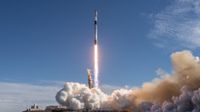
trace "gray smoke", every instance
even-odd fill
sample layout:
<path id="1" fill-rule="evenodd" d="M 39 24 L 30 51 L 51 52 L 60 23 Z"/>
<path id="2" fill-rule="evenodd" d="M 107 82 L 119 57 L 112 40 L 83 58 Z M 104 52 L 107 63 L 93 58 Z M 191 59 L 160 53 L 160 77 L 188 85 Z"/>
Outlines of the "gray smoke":
<path id="1" fill-rule="evenodd" d="M 172 97 L 172 101 L 165 101 L 162 103 L 158 104 L 154 103 L 155 104 L 149 103 L 151 105 L 144 105 L 144 102 L 143 102 L 139 105 L 143 105 L 143 106 L 140 111 L 143 112 L 200 112 L 200 89 L 193 91 L 187 87 L 186 86 L 181 89 L 181 91 L 182 91 L 180 95 L 175 97 Z"/>
<path id="2" fill-rule="evenodd" d="M 98 88 L 89 89 L 86 85 L 77 83 L 69 82 L 65 84 L 63 89 L 62 89 L 57 93 L 56 98 L 59 104 L 66 106 L 71 109 L 81 109 L 85 108 L 94 109 L 101 109 L 124 110 L 129 110 L 135 112 L 200 112 L 200 63 L 198 58 L 193 56 L 190 51 L 183 51 L 179 52 L 176 52 L 171 55 L 172 63 L 174 68 L 172 74 L 168 74 L 160 71 L 161 75 L 150 82 L 144 83 L 143 86 L 136 89 L 122 89 L 114 90 L 111 95 L 106 94 Z"/>

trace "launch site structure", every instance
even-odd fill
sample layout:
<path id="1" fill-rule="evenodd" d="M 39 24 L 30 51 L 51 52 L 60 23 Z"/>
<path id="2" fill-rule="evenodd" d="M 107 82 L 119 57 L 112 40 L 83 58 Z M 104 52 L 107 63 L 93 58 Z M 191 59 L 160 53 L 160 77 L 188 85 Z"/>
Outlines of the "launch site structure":
<path id="1" fill-rule="evenodd" d="M 87 69 L 88 79 L 88 86 L 90 89 L 93 88 L 93 83 L 91 70 L 89 69 Z"/>

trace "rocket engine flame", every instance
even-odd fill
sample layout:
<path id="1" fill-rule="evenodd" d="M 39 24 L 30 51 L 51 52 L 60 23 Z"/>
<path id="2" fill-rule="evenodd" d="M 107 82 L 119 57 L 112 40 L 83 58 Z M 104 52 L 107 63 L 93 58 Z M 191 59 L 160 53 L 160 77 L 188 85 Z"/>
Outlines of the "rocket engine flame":
<path id="1" fill-rule="evenodd" d="M 99 68 L 98 64 L 99 66 L 98 61 L 99 63 L 98 56 L 98 46 L 96 43 L 94 46 L 94 86 L 98 88 L 99 87 L 99 83 L 98 79 L 99 75 L 98 77 L 99 73 Z"/>

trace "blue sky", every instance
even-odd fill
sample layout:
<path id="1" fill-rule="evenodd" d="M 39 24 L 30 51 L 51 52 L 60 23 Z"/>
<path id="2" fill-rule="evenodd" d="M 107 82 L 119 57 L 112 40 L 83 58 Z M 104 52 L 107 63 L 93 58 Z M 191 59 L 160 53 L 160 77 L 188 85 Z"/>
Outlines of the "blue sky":
<path id="1" fill-rule="evenodd" d="M 69 81 L 86 83 L 87 79 L 86 68 L 93 68 L 92 56 L 93 48 L 93 13 L 96 8 L 99 13 L 99 35 L 100 57 L 100 80 L 101 84 L 105 84 L 121 86 L 127 85 L 132 86 L 136 86 L 140 85 L 144 82 L 152 80 L 156 75 L 156 70 L 161 68 L 171 73 L 170 54 L 175 51 L 185 49 L 191 49 L 196 55 L 200 54 L 196 51 L 200 45 L 199 38 L 199 27 L 194 25 L 200 23 L 198 19 L 200 14 L 195 13 L 199 8 L 197 2 L 197 9 L 191 10 L 191 12 L 180 11 L 179 9 L 189 9 L 192 2 L 185 3 L 181 0 L 153 0 L 149 1 L 145 0 L 128 0 L 124 1 L 106 0 L 62 0 L 58 1 L 48 0 L 39 1 L 41 0 L 28 1 L 24 0 L 18 1 L 6 1 L 0 1 L 0 53 L 0 74 L 1 78 L 0 81 L 4 82 L 37 83 L 45 81 Z M 191 36 L 191 32 L 185 32 L 192 27 L 197 27 L 195 32 Z M 187 21 L 194 21 L 193 16 L 197 18 L 193 24 Z M 184 16 L 189 14 L 190 18 L 186 16 Z M 182 34 L 184 31 L 186 34 Z"/>

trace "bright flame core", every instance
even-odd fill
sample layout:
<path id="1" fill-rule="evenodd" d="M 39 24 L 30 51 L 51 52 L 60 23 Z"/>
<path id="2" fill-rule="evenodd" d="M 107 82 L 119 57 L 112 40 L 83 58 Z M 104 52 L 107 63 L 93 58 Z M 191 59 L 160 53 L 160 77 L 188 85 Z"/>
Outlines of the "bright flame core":
<path id="1" fill-rule="evenodd" d="M 99 69 L 98 62 L 99 61 L 98 58 L 98 46 L 96 43 L 94 46 L 94 86 L 98 88 L 99 84 L 98 77 L 99 73 Z"/>

